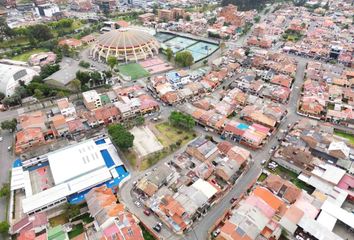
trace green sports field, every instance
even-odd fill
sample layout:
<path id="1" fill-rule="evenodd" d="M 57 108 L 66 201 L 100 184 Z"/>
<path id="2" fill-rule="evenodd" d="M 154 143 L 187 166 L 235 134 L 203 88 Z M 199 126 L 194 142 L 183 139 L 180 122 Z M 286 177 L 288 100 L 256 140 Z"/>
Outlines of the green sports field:
<path id="1" fill-rule="evenodd" d="M 119 71 L 124 75 L 129 76 L 130 76 L 132 80 L 138 79 L 140 78 L 149 76 L 150 74 L 140 65 L 136 63 L 129 63 L 131 64 L 127 64 L 118 66 Z"/>

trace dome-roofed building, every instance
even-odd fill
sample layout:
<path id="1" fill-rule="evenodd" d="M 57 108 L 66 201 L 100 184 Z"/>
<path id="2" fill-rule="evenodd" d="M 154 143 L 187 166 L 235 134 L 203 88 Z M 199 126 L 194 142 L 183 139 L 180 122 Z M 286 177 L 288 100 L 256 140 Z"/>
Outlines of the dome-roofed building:
<path id="1" fill-rule="evenodd" d="M 31 68 L 26 67 L 22 66 L 13 65 L 0 63 L 0 92 L 4 93 L 7 96 L 11 96 L 15 91 L 16 87 L 20 86 L 21 84 L 20 82 L 24 83 L 25 85 L 29 84 L 29 83 L 35 75 L 38 75 L 38 72 L 37 72 Z"/>
<path id="2" fill-rule="evenodd" d="M 106 61 L 109 56 L 116 56 L 119 61 L 136 61 L 148 58 L 158 54 L 159 46 L 159 42 L 151 35 L 147 32 L 135 29 L 125 28 L 127 29 L 122 29 L 112 30 L 98 37 L 97 42 L 91 52 L 94 59 Z"/>

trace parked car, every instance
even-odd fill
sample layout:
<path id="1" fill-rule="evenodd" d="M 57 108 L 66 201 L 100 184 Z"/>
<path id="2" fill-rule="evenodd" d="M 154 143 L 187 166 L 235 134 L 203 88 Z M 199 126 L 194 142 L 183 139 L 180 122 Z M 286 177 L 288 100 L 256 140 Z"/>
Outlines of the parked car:
<path id="1" fill-rule="evenodd" d="M 233 197 L 230 201 L 231 205 L 232 204 L 237 200 L 237 197 Z"/>
<path id="2" fill-rule="evenodd" d="M 220 233 L 220 229 L 219 228 L 217 229 L 214 231 L 213 231 L 212 235 L 214 236 L 212 237 L 217 237 Z"/>
<path id="3" fill-rule="evenodd" d="M 150 216 L 151 214 L 150 210 L 146 209 L 142 212 L 147 216 Z"/>
<path id="4" fill-rule="evenodd" d="M 261 161 L 262 166 L 263 165 L 268 161 L 264 159 L 264 160 Z"/>
<path id="5" fill-rule="evenodd" d="M 0 142 L 3 141 L 3 137 L 0 136 Z"/>
<path id="6" fill-rule="evenodd" d="M 140 208 L 141 207 L 141 203 L 138 201 L 136 201 L 134 202 L 137 207 Z"/>
<path id="7" fill-rule="evenodd" d="M 155 231 L 160 232 L 162 228 L 162 223 L 160 222 L 158 222 L 153 228 Z"/>

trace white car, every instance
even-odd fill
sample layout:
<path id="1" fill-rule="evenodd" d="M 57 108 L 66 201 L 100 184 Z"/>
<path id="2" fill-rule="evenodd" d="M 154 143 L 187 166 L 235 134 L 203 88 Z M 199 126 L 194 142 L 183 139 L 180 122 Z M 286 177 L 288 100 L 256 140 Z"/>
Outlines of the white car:
<path id="1" fill-rule="evenodd" d="M 141 207 L 141 203 L 138 201 L 136 201 L 134 202 L 137 207 L 140 208 Z"/>
<path id="2" fill-rule="evenodd" d="M 3 141 L 3 137 L 0 137 L 0 142 Z"/>
<path id="3" fill-rule="evenodd" d="M 213 232 L 213 236 L 216 237 L 220 234 L 220 229 L 219 228 L 217 229 Z"/>

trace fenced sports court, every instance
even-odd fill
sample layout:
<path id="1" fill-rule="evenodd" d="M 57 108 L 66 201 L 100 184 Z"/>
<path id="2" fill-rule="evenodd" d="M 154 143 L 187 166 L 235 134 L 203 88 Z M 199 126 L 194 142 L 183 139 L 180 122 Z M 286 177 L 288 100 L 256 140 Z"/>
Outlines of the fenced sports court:
<path id="1" fill-rule="evenodd" d="M 155 36 L 162 44 L 163 48 L 165 49 L 170 48 L 173 52 L 174 54 L 180 51 L 186 50 L 191 52 L 193 56 L 195 62 L 197 62 L 207 57 L 217 50 L 219 48 L 218 44 L 214 43 L 207 42 L 206 40 L 200 40 L 182 36 L 178 36 L 171 33 L 164 33 L 158 32 Z"/>

